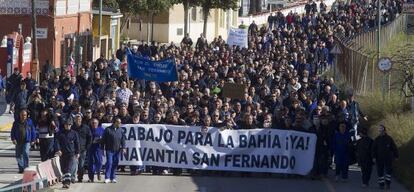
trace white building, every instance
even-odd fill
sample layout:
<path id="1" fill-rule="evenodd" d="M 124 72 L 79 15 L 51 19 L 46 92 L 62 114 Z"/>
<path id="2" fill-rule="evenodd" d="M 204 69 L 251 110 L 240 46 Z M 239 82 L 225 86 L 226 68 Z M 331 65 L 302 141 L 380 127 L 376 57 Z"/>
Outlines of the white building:
<path id="1" fill-rule="evenodd" d="M 168 12 L 161 13 L 154 17 L 154 23 L 152 32 L 154 41 L 164 43 L 174 42 L 179 44 L 184 36 L 184 9 L 181 3 L 173 6 Z M 220 9 L 213 9 L 208 19 L 207 26 L 207 40 L 211 41 L 215 37 L 221 35 L 225 40 L 227 37 L 228 29 L 231 27 L 238 27 L 238 10 L 229 10 L 225 11 Z M 132 18 L 130 24 L 123 31 L 123 35 L 133 39 L 147 41 L 147 22 L 148 20 L 146 16 L 142 16 L 139 18 Z M 203 31 L 203 24 L 202 7 L 192 7 L 189 11 L 189 33 L 194 43 Z M 151 21 L 149 30 L 151 35 Z"/>

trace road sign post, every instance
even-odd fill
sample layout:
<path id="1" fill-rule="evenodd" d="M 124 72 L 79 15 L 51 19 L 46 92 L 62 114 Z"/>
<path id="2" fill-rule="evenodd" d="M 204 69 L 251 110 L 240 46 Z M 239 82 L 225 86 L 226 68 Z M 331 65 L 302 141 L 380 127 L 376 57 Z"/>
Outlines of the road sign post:
<path id="1" fill-rule="evenodd" d="M 382 90 L 382 92 L 383 101 L 385 101 L 385 97 L 386 81 L 386 76 L 388 75 L 392 68 L 392 63 L 391 59 L 387 57 L 383 57 L 378 60 L 378 69 L 382 72 L 383 72 Z"/>
<path id="2" fill-rule="evenodd" d="M 332 54 L 335 56 L 335 60 L 333 68 L 334 72 L 334 76 L 336 82 L 338 78 L 337 73 L 338 58 L 341 53 L 342 55 L 342 51 L 337 43 L 336 45 L 335 43 L 335 45 L 330 52 Z"/>

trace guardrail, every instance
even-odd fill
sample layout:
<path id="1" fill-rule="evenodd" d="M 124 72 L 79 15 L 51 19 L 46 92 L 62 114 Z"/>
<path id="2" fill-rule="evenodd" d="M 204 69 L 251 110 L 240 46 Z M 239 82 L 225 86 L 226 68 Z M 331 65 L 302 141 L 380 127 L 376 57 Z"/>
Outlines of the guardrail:
<path id="1" fill-rule="evenodd" d="M 20 184 L 9 186 L 4 188 L 0 188 L 0 192 L 12 192 L 17 191 L 22 192 L 30 192 L 49 187 L 59 182 L 59 179 L 62 175 L 60 167 L 60 157 L 55 157 L 48 160 L 40 163 L 36 166 L 29 167 L 24 170 L 23 177 Z"/>
<path id="2" fill-rule="evenodd" d="M 23 183 L 7 187 L 1 188 L 0 187 L 0 192 L 30 192 L 35 191 L 48 187 L 48 183 L 47 178 L 42 178 L 44 179 L 37 179 L 33 181 L 25 183 Z"/>

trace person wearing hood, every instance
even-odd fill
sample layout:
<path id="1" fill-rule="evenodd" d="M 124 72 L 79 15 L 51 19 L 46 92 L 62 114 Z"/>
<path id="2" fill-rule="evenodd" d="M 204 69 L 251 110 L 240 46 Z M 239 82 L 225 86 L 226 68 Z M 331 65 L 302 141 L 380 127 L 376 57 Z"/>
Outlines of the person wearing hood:
<path id="1" fill-rule="evenodd" d="M 379 135 L 375 139 L 373 145 L 373 157 L 375 161 L 377 166 L 378 182 L 380 188 L 382 189 L 387 188 L 385 189 L 390 189 L 391 181 L 392 168 L 392 164 L 394 159 L 398 159 L 399 155 L 398 150 L 394 141 L 392 137 L 387 134 L 386 129 L 384 125 L 380 125 L 378 128 Z"/>
<path id="2" fill-rule="evenodd" d="M 56 155 L 60 157 L 60 164 L 63 176 L 62 180 L 63 188 L 69 188 L 71 181 L 71 177 L 72 167 L 74 160 L 79 158 L 80 154 L 80 148 L 79 137 L 77 132 L 71 129 L 73 123 L 72 119 L 64 119 L 63 122 L 64 123 L 63 130 L 59 132 L 55 139 L 56 139 Z"/>

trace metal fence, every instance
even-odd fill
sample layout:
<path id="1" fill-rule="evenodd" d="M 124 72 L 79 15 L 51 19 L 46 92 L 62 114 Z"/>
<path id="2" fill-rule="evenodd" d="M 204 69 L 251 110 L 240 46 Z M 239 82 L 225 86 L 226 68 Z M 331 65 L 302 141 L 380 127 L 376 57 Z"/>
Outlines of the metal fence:
<path id="1" fill-rule="evenodd" d="M 381 89 L 380 84 L 382 73 L 377 68 L 377 56 L 376 52 L 377 40 L 377 28 L 375 29 L 361 33 L 352 37 L 346 37 L 338 35 L 335 36 L 337 45 L 341 48 L 342 54 L 338 55 L 337 68 L 341 75 L 341 79 L 345 81 L 356 93 L 363 95 L 369 92 Z M 406 19 L 406 15 L 400 15 L 393 21 L 385 25 L 382 25 L 380 30 L 380 47 L 383 48 L 388 44 L 393 37 L 404 30 Z"/>

